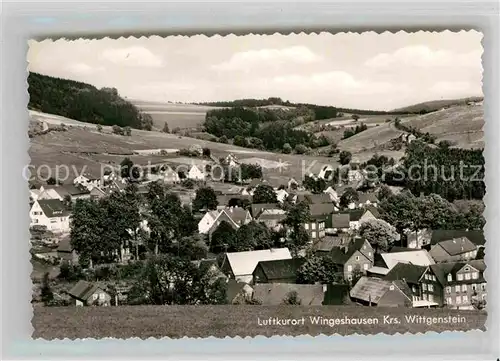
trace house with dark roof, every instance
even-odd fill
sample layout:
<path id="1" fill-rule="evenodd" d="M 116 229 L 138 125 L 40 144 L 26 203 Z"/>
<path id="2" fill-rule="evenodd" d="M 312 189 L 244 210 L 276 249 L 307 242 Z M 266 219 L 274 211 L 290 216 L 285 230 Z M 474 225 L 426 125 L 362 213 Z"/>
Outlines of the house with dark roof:
<path id="1" fill-rule="evenodd" d="M 349 232 L 351 226 L 350 219 L 350 214 L 348 213 L 335 213 L 330 216 L 330 221 L 327 225 L 328 232 L 330 233 L 336 234 L 345 233 Z"/>
<path id="2" fill-rule="evenodd" d="M 315 203 L 310 205 L 309 204 L 310 214 L 310 220 L 304 224 L 304 228 L 309 235 L 310 239 L 314 242 L 314 240 L 323 238 L 326 234 L 326 224 L 327 220 L 335 210 L 335 206 L 331 203 Z"/>
<path id="3" fill-rule="evenodd" d="M 103 198 L 107 196 L 107 194 L 104 190 L 99 187 L 93 187 L 91 191 L 90 192 L 90 199 L 95 200 L 97 200 Z"/>
<path id="4" fill-rule="evenodd" d="M 324 293 L 326 290 L 326 286 L 320 285 L 301 284 L 281 283 L 268 283 L 264 284 L 257 284 L 253 286 L 254 291 L 252 297 L 254 300 L 258 301 L 263 305 L 273 305 L 271 306 L 288 304 L 287 300 L 294 298 L 297 304 L 303 306 L 319 306 L 323 304 L 324 297 Z"/>
<path id="5" fill-rule="evenodd" d="M 358 195 L 359 199 L 355 202 L 351 202 L 348 206 L 349 209 L 361 208 L 369 206 L 376 207 L 377 207 L 379 201 L 375 193 L 373 192 L 363 193 L 359 192 Z"/>
<path id="6" fill-rule="evenodd" d="M 40 187 L 40 194 L 38 199 L 56 199 L 63 200 L 68 197 L 73 201 L 75 201 L 78 199 L 90 199 L 90 191 L 82 185 L 78 184 L 65 184 L 63 185 L 44 185 Z"/>
<path id="7" fill-rule="evenodd" d="M 298 269 L 305 263 L 305 259 L 301 258 L 294 258 L 288 259 L 262 261 L 258 263 L 253 273 L 253 284 L 262 283 L 296 283 Z"/>
<path id="8" fill-rule="evenodd" d="M 461 309 L 473 309 L 475 303 L 485 303 L 487 295 L 486 281 L 484 277 L 486 266 L 484 260 L 471 260 L 464 262 L 459 262 L 441 263 L 430 266 L 444 290 L 443 295 L 444 303 L 447 307 Z"/>
<path id="9" fill-rule="evenodd" d="M 433 245 L 445 241 L 459 238 L 464 237 L 468 238 L 470 241 L 479 247 L 484 246 L 486 241 L 483 230 L 432 230 L 430 237 L 430 244 Z"/>
<path id="10" fill-rule="evenodd" d="M 351 299 L 354 301 L 364 305 L 390 307 L 411 307 L 413 306 L 411 291 L 408 287 L 405 282 L 399 281 L 391 281 L 378 278 L 374 278 L 363 276 L 358 281 L 353 287 L 350 292 Z"/>
<path id="11" fill-rule="evenodd" d="M 470 241 L 467 237 L 461 237 L 459 238 L 455 238 L 448 240 L 442 241 L 431 246 L 429 253 L 437 263 L 444 262 L 452 262 L 463 261 L 473 259 L 477 257 L 478 246 Z"/>
<path id="12" fill-rule="evenodd" d="M 110 306 L 111 295 L 107 292 L 103 286 L 97 283 L 92 283 L 82 280 L 80 280 L 68 293 L 70 297 L 74 300 L 76 306 L 90 306 L 94 305 L 99 306 Z"/>
<path id="13" fill-rule="evenodd" d="M 251 214 L 253 218 L 257 219 L 264 210 L 269 209 L 281 209 L 278 203 L 255 203 L 251 205 Z"/>
<path id="14" fill-rule="evenodd" d="M 384 278 L 385 280 L 394 281 L 404 281 L 408 285 L 412 292 L 412 302 L 416 305 L 439 306 L 443 306 L 443 287 L 431 266 L 422 266 L 409 263 L 397 263 Z"/>
<path id="15" fill-rule="evenodd" d="M 306 193 L 300 193 L 295 196 L 294 202 L 296 203 L 305 202 L 311 205 L 314 204 L 330 204 L 334 203 L 331 200 L 329 195 L 325 193 L 318 194 Z"/>
<path id="16" fill-rule="evenodd" d="M 47 199 L 41 200 L 39 199 L 34 202 L 30 211 L 30 219 L 31 217 L 30 227 L 35 226 L 44 226 L 49 231 L 56 233 L 65 233 L 70 231 L 70 212 L 64 203 L 58 199 Z"/>
<path id="17" fill-rule="evenodd" d="M 362 224 L 367 221 L 377 219 L 380 217 L 380 214 L 376 207 L 371 206 L 367 206 L 363 208 L 350 209 L 343 211 L 335 211 L 330 214 L 327 219 L 327 227 L 331 232 L 336 233 L 344 233 L 346 232 L 359 229 Z"/>
<path id="18" fill-rule="evenodd" d="M 329 252 L 320 251 L 316 253 L 325 255 L 326 253 L 332 259 L 334 263 L 338 265 L 342 268 L 344 280 L 351 282 L 356 271 L 357 272 L 364 274 L 373 266 L 374 258 L 374 251 L 368 241 L 360 237 L 356 237 L 352 239 L 343 239 L 338 246 L 332 246 Z"/>
<path id="19" fill-rule="evenodd" d="M 286 217 L 286 211 L 282 209 L 264 209 L 260 214 L 256 220 L 257 222 L 265 224 L 268 228 L 278 232 L 283 227 L 282 222 Z"/>

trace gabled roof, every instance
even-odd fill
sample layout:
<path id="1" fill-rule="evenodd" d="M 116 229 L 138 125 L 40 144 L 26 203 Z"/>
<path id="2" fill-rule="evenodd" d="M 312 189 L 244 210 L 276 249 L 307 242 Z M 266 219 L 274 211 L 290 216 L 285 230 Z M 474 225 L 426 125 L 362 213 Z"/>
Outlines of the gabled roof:
<path id="1" fill-rule="evenodd" d="M 361 250 L 365 242 L 365 239 L 358 237 L 353 239 L 345 246 L 333 247 L 330 252 L 330 256 L 334 263 L 342 265 L 346 263 L 356 252 Z"/>
<path id="2" fill-rule="evenodd" d="M 37 201 L 45 215 L 50 218 L 55 217 L 62 217 L 67 216 L 71 213 L 70 212 L 63 203 L 63 202 L 58 199 L 46 199 L 42 200 Z"/>
<path id="3" fill-rule="evenodd" d="M 334 247 L 338 247 L 345 243 L 347 244 L 350 241 L 341 237 L 325 236 L 315 243 L 314 246 L 315 251 L 324 252 L 331 252 Z"/>
<path id="4" fill-rule="evenodd" d="M 56 185 L 44 186 L 45 189 L 52 189 L 58 193 L 62 198 L 66 195 L 75 196 L 88 194 L 91 192 L 86 188 L 84 187 L 79 185 L 69 184 L 66 184 L 62 185 Z"/>
<path id="5" fill-rule="evenodd" d="M 275 220 L 280 221 L 286 218 L 286 211 L 285 211 L 281 209 L 266 209 L 262 211 L 257 219 L 257 221 Z"/>
<path id="6" fill-rule="evenodd" d="M 220 210 L 219 217 L 222 212 L 225 212 L 228 216 L 230 218 L 238 225 L 240 225 L 246 220 L 249 215 L 248 211 L 240 207 L 225 207 L 224 209 Z"/>
<path id="7" fill-rule="evenodd" d="M 263 210 L 268 209 L 280 209 L 278 203 L 255 203 L 251 205 L 251 212 L 253 217 L 256 218 L 258 217 Z"/>
<path id="8" fill-rule="evenodd" d="M 483 231 L 472 230 L 466 231 L 468 230 L 432 230 L 431 240 L 431 244 L 435 244 L 443 241 L 450 240 L 455 238 L 466 237 L 473 243 L 479 246 L 485 245 L 485 239 Z"/>
<path id="9" fill-rule="evenodd" d="M 326 216 L 333 213 L 335 211 L 335 207 L 333 203 L 314 203 L 309 206 L 310 210 L 310 214 L 312 218 L 317 217 Z"/>
<path id="10" fill-rule="evenodd" d="M 371 192 L 369 193 L 359 193 L 359 198 L 358 203 L 365 203 L 368 201 L 370 201 L 372 203 L 378 203 L 379 201 L 375 193 Z"/>
<path id="11" fill-rule="evenodd" d="M 394 281 L 397 280 L 405 280 L 410 283 L 418 283 L 423 274 L 425 273 L 428 267 L 426 266 L 422 266 L 405 263 L 397 263 L 389 272 L 385 277 L 386 280 Z"/>
<path id="12" fill-rule="evenodd" d="M 251 251 L 227 253 L 226 256 L 228 261 L 235 276 L 244 275 L 251 275 L 259 262 L 264 261 L 274 260 L 291 259 L 292 257 L 288 248 L 281 248 L 279 249 L 275 249 Z"/>
<path id="13" fill-rule="evenodd" d="M 325 203 L 327 204 L 331 204 L 332 202 L 329 195 L 325 193 L 320 193 L 322 194 L 298 194 L 297 197 L 296 202 L 299 203 L 303 201 L 304 201 L 310 204 L 321 204 Z"/>
<path id="14" fill-rule="evenodd" d="M 441 246 L 448 254 L 452 256 L 476 250 L 477 246 L 473 243 L 466 237 L 459 237 L 461 238 L 456 238 L 449 240 L 439 242 L 437 245 Z"/>
<path id="15" fill-rule="evenodd" d="M 312 305 L 317 306 L 322 305 L 324 298 L 323 286 L 321 285 L 295 284 L 279 283 L 270 283 L 266 284 L 260 284 L 254 285 L 254 289 L 253 298 L 261 301 L 263 305 L 282 305 L 291 292 L 296 292 L 302 306 L 310 306 Z"/>
<path id="16" fill-rule="evenodd" d="M 104 289 L 104 288 L 98 284 L 96 283 L 92 283 L 82 280 L 81 280 L 67 293 L 71 296 L 77 299 L 82 300 L 86 300 L 94 293 L 99 289 L 105 290 Z"/>
<path id="17" fill-rule="evenodd" d="M 257 264 L 256 268 L 260 266 L 268 281 L 273 280 L 287 278 L 295 278 L 297 274 L 297 270 L 304 264 L 305 260 L 304 258 L 294 258 L 290 259 L 274 260 L 266 261 L 262 261 Z"/>
<path id="18" fill-rule="evenodd" d="M 331 219 L 332 223 L 331 224 L 332 228 L 349 228 L 350 226 L 350 214 L 348 213 L 336 213 L 332 214 Z"/>
<path id="19" fill-rule="evenodd" d="M 405 287 L 399 281 L 396 285 L 396 282 L 386 280 L 379 278 L 362 276 L 358 281 L 351 290 L 350 293 L 351 297 L 360 300 L 367 302 L 371 302 L 377 304 L 384 295 L 384 294 L 390 290 L 391 286 L 394 286 L 394 289 L 398 289 L 406 295 L 406 293 L 400 289 Z"/>
<path id="20" fill-rule="evenodd" d="M 421 249 L 417 251 L 404 252 L 386 253 L 380 254 L 388 268 L 391 269 L 399 263 L 405 263 L 423 266 L 429 266 L 436 263 L 435 262 L 426 250 Z"/>
<path id="21" fill-rule="evenodd" d="M 456 278 L 456 273 L 463 269 L 467 265 L 471 266 L 479 271 L 480 275 L 479 279 L 472 279 L 468 281 L 458 281 L 458 283 L 475 283 L 484 282 L 483 272 L 485 271 L 486 267 L 484 260 L 471 260 L 466 262 L 449 262 L 432 265 L 430 267 L 433 272 L 436 276 L 439 282 L 444 286 L 449 284 L 453 284 L 457 283 Z M 452 274 L 453 282 L 448 282 L 447 278 L 448 274 Z"/>

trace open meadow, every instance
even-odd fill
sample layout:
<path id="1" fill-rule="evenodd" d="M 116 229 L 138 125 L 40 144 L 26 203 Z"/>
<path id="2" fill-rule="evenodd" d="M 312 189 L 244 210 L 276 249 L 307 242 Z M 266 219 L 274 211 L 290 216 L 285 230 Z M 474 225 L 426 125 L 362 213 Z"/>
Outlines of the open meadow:
<path id="1" fill-rule="evenodd" d="M 75 307 L 40 307 L 34 309 L 33 325 L 35 330 L 33 338 L 53 339 L 100 338 L 109 337 L 122 338 L 139 337 L 143 339 L 151 337 L 168 337 L 172 338 L 191 337 L 226 337 L 244 336 L 309 335 L 314 336 L 322 334 L 328 335 L 369 334 L 385 333 L 390 334 L 410 332 L 414 333 L 423 332 L 464 331 L 484 328 L 486 312 L 463 311 L 440 309 L 421 309 L 345 306 L 319 306 L 315 307 L 295 306 L 259 306 L 255 305 L 239 306 L 235 305 L 225 306 L 163 306 Z M 313 325 L 309 319 L 316 316 L 327 318 L 377 318 L 379 324 L 363 325 Z M 453 324 L 445 324 L 407 323 L 405 317 L 413 315 L 430 317 L 463 316 L 466 322 Z M 267 326 L 259 325 L 259 320 L 267 320 L 271 317 L 283 319 L 296 319 L 305 318 L 304 325 L 288 326 L 271 325 Z M 384 324 L 383 320 L 386 315 L 402 320 L 400 324 Z"/>

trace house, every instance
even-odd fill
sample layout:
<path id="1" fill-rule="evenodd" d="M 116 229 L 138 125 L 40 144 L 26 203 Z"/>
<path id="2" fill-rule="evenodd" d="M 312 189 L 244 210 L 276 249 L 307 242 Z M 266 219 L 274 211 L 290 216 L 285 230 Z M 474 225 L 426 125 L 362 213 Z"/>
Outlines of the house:
<path id="1" fill-rule="evenodd" d="M 308 222 L 304 223 L 304 228 L 312 241 L 322 238 L 326 235 L 326 222 L 329 216 L 333 213 L 335 208 L 333 204 L 329 203 L 314 203 L 309 206 L 310 212 L 310 218 Z"/>
<path id="2" fill-rule="evenodd" d="M 404 263 L 422 266 L 429 266 L 435 264 L 435 261 L 427 251 L 422 249 L 422 250 L 407 251 L 399 252 L 395 252 L 383 253 L 380 255 L 387 269 L 391 270 L 396 264 L 400 263 Z"/>
<path id="3" fill-rule="evenodd" d="M 349 292 L 349 284 L 327 284 L 326 287 L 326 291 L 324 297 L 323 305 L 345 305 L 351 303 Z"/>
<path id="4" fill-rule="evenodd" d="M 253 273 L 253 284 L 262 283 L 296 283 L 298 269 L 304 264 L 305 260 L 304 258 L 293 258 L 290 259 L 262 261 L 258 263 Z"/>
<path id="5" fill-rule="evenodd" d="M 37 200 L 39 197 L 41 193 L 42 192 L 38 189 L 30 189 L 30 203 L 31 203 Z"/>
<path id="6" fill-rule="evenodd" d="M 253 203 L 251 206 L 251 213 L 254 218 L 258 218 L 263 211 L 267 209 L 281 209 L 278 203 Z"/>
<path id="7" fill-rule="evenodd" d="M 326 165 L 322 167 L 317 177 L 318 178 L 325 180 L 331 180 L 333 176 L 335 169 L 333 166 L 329 165 Z"/>
<path id="8" fill-rule="evenodd" d="M 321 254 L 322 253 L 327 254 L 332 251 L 333 248 L 343 246 L 341 245 L 347 244 L 350 242 L 350 238 L 348 237 L 330 236 L 328 235 L 313 243 L 313 250 L 317 253 Z"/>
<path id="9" fill-rule="evenodd" d="M 63 203 L 63 202 L 58 199 L 45 199 L 35 201 L 32 206 L 30 212 L 30 219 L 31 217 L 30 227 L 35 226 L 45 226 L 47 230 L 56 233 L 62 233 L 69 232 L 70 228 L 70 212 Z"/>
<path id="10" fill-rule="evenodd" d="M 90 199 L 95 200 L 97 200 L 107 196 L 107 194 L 104 190 L 99 187 L 93 187 L 91 191 L 90 192 Z"/>
<path id="11" fill-rule="evenodd" d="M 379 202 L 379 201 L 375 193 L 371 192 L 369 193 L 359 193 L 358 197 L 359 197 L 358 201 L 353 202 L 348 205 L 348 208 L 352 209 L 357 208 L 362 208 L 368 206 L 378 207 L 377 206 Z"/>
<path id="12" fill-rule="evenodd" d="M 189 179 L 197 181 L 204 181 L 205 179 L 205 174 L 195 165 L 193 165 L 188 172 L 187 177 Z"/>
<path id="13" fill-rule="evenodd" d="M 361 209 L 356 209 L 348 211 L 350 218 L 350 229 L 355 230 L 359 229 L 362 224 L 367 221 L 377 219 L 380 215 L 377 209 L 371 206 Z"/>
<path id="14" fill-rule="evenodd" d="M 342 270 L 344 280 L 352 281 L 356 271 L 357 272 L 364 274 L 373 266 L 374 260 L 374 251 L 368 241 L 360 237 L 356 237 L 352 239 L 342 239 L 338 246 L 333 246 L 328 253 L 334 264 L 338 265 Z M 319 253 L 325 254 L 324 250 Z"/>
<path id="15" fill-rule="evenodd" d="M 322 285 L 296 284 L 286 283 L 269 283 L 265 284 L 257 284 L 253 286 L 254 288 L 252 298 L 258 301 L 263 305 L 268 305 L 272 306 L 279 305 L 288 304 L 287 301 L 293 298 L 297 305 L 306 306 L 319 306 L 323 304 L 325 290 L 327 288 Z"/>
<path id="16" fill-rule="evenodd" d="M 202 217 L 198 224 L 198 230 L 200 234 L 204 234 L 211 235 L 219 225 L 223 221 L 227 221 L 234 229 L 238 229 L 241 226 L 249 223 L 252 219 L 250 212 L 240 207 L 224 207 L 221 209 L 209 211 Z"/>
<path id="17" fill-rule="evenodd" d="M 70 241 L 70 237 L 71 236 L 67 235 L 58 243 L 57 252 L 57 256 L 63 261 L 65 261 L 71 264 L 77 264 L 78 262 L 79 257 L 77 253 L 72 246 Z"/>
<path id="18" fill-rule="evenodd" d="M 447 307 L 461 309 L 470 309 L 474 308 L 474 304 L 481 303 L 486 304 L 487 291 L 486 286 L 486 281 L 484 278 L 484 272 L 486 268 L 484 260 L 469 260 L 471 261 L 459 262 L 441 263 L 431 266 L 433 271 L 443 287 L 444 291 L 443 297 L 444 303 Z"/>
<path id="19" fill-rule="evenodd" d="M 299 193 L 301 194 L 297 194 L 294 200 L 294 203 L 306 202 L 310 205 L 315 204 L 332 204 L 332 202 L 329 195 L 325 193 L 318 194 L 306 193 Z"/>
<path id="20" fill-rule="evenodd" d="M 78 184 L 75 185 L 71 184 L 66 185 L 59 185 L 43 186 L 39 189 L 43 190 L 40 195 L 38 199 L 58 199 L 63 200 L 68 197 L 73 201 L 75 201 L 78 199 L 90 199 L 90 191 L 83 186 Z"/>
<path id="21" fill-rule="evenodd" d="M 109 306 L 111 298 L 110 293 L 106 292 L 104 287 L 96 283 L 92 283 L 82 280 L 80 280 L 68 293 L 70 297 L 74 300 L 76 306 L 90 306 L 94 305 L 103 306 Z"/>
<path id="22" fill-rule="evenodd" d="M 90 191 L 93 187 L 97 187 L 102 185 L 100 179 L 95 177 L 93 177 L 87 174 L 82 174 L 73 179 L 73 184 L 76 185 L 80 185 Z"/>
<path id="23" fill-rule="evenodd" d="M 241 282 L 251 283 L 253 279 L 253 273 L 258 263 L 264 261 L 290 259 L 292 258 L 291 254 L 288 248 L 281 248 L 277 249 L 273 249 L 252 251 L 240 252 L 226 253 L 221 267 L 222 271 L 231 278 Z"/>
<path id="24" fill-rule="evenodd" d="M 418 249 L 422 248 L 428 244 L 429 246 L 433 231 L 430 229 L 421 229 L 417 231 L 409 230 L 405 231 L 407 242 L 407 248 Z"/>
<path id="25" fill-rule="evenodd" d="M 468 260 L 476 258 L 478 247 L 473 243 L 466 237 L 462 237 L 440 242 L 431 246 L 429 253 L 436 262 L 452 262 Z"/>
<path id="26" fill-rule="evenodd" d="M 395 307 L 410 307 L 413 305 L 411 291 L 405 283 L 401 281 L 391 281 L 363 276 L 358 281 L 350 291 L 350 295 L 353 301 L 366 305 L 372 306 Z"/>
<path id="27" fill-rule="evenodd" d="M 333 234 L 348 233 L 351 228 L 350 218 L 350 214 L 348 213 L 335 213 L 330 216 L 330 220 L 328 223 L 327 228 L 328 226 L 327 232 Z"/>
<path id="28" fill-rule="evenodd" d="M 260 214 L 256 220 L 260 223 L 264 223 L 268 228 L 278 232 L 283 226 L 281 222 L 285 219 L 287 215 L 285 210 L 279 209 L 264 209 Z"/>
<path id="29" fill-rule="evenodd" d="M 484 247 L 486 241 L 482 230 L 432 230 L 428 239 L 426 243 L 428 245 L 427 247 L 429 250 L 431 246 L 444 241 L 465 237 L 467 238 L 478 247 Z"/>
<path id="30" fill-rule="evenodd" d="M 287 191 L 283 189 L 281 189 L 276 191 L 275 191 L 278 202 L 282 203 L 287 199 L 288 195 L 289 195 Z"/>
<path id="31" fill-rule="evenodd" d="M 226 296 L 228 304 L 244 304 L 246 299 L 247 300 L 252 298 L 253 288 L 248 284 L 244 282 L 233 280 L 235 279 L 227 279 L 227 285 Z"/>
<path id="32" fill-rule="evenodd" d="M 330 186 L 324 190 L 324 193 L 328 195 L 332 203 L 338 204 L 340 200 L 340 198 L 338 194 L 333 187 Z"/>
<path id="33" fill-rule="evenodd" d="M 428 306 L 443 306 L 443 287 L 433 270 L 430 266 L 423 266 L 406 263 L 397 263 L 384 278 L 385 280 L 394 281 L 404 281 L 412 291 L 412 301 L 414 305 L 420 305 L 422 300 L 427 302 L 423 303 Z"/>

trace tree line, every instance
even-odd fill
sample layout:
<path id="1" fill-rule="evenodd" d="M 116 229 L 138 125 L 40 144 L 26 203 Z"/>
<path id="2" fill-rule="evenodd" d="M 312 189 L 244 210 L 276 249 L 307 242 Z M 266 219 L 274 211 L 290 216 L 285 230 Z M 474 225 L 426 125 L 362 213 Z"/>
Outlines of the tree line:
<path id="1" fill-rule="evenodd" d="M 31 72 L 28 76 L 28 89 L 30 97 L 28 107 L 42 112 L 54 114 L 81 121 L 95 124 L 135 128 L 140 129 L 151 130 L 153 122 L 150 115 L 140 112 L 138 108 L 121 97 L 116 88 L 106 88 L 98 89 L 91 85 L 81 82 L 53 77 Z"/>

